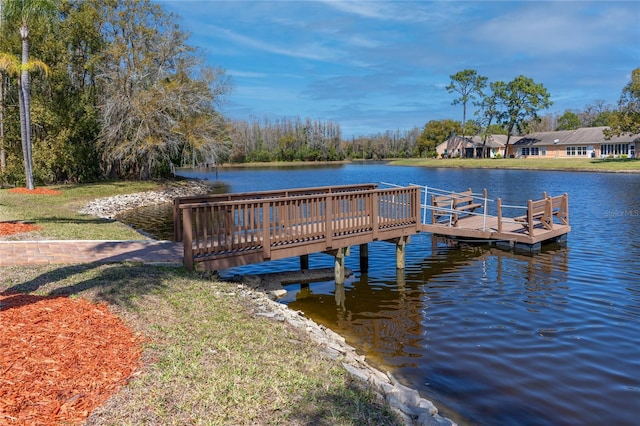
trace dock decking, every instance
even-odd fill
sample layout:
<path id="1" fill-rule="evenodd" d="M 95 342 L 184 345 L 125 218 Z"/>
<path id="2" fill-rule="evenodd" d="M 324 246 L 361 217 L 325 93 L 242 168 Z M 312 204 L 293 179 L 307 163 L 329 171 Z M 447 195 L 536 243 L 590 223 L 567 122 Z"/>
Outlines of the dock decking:
<path id="1" fill-rule="evenodd" d="M 529 234 L 523 223 L 503 222 L 501 231 L 497 231 L 499 220 L 497 216 L 474 216 L 459 217 L 457 227 L 445 223 L 423 224 L 419 226 L 420 231 L 477 242 L 492 242 L 503 243 L 512 247 L 519 247 L 529 251 L 534 251 L 543 243 L 559 239 L 568 234 L 571 226 L 563 224 L 555 224 L 553 229 L 547 229 L 539 222 L 534 222 L 534 235 Z"/>

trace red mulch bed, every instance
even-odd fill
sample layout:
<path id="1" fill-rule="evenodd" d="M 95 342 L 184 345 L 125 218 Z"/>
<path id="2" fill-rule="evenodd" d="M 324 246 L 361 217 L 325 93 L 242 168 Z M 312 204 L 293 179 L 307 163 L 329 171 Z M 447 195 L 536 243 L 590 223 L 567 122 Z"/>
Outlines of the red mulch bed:
<path id="1" fill-rule="evenodd" d="M 61 195 L 62 192 L 58 190 L 54 190 L 46 188 L 35 188 L 31 190 L 26 188 L 14 188 L 7 191 L 13 193 L 25 194 L 40 195 Z"/>
<path id="2" fill-rule="evenodd" d="M 94 304 L 82 298 L 54 297 L 0 293 L 0 425 L 40 425 L 81 424 L 95 408 L 101 405 L 122 386 L 139 366 L 143 339 L 135 334 L 103 304 Z"/>
<path id="3" fill-rule="evenodd" d="M 4 236 L 9 235 L 20 233 L 24 233 L 42 230 L 42 227 L 36 225 L 17 222 L 0 222 L 0 236 Z"/>

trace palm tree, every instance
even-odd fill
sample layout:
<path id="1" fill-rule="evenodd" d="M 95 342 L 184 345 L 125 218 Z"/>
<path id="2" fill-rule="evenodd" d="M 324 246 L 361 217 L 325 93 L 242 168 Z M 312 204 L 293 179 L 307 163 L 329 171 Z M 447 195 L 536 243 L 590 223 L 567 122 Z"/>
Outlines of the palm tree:
<path id="1" fill-rule="evenodd" d="M 30 111 L 29 103 L 25 99 L 22 75 L 27 74 L 37 70 L 43 71 L 46 77 L 49 73 L 49 68 L 44 62 L 33 59 L 23 63 L 19 57 L 6 53 L 0 53 L 0 75 L 5 74 L 17 77 L 19 93 L 19 100 L 22 144 L 23 156 L 25 164 L 25 170 L 27 186 L 28 189 L 33 189 L 32 155 L 31 154 Z"/>
<path id="2" fill-rule="evenodd" d="M 26 188 L 34 189 L 32 163 L 31 125 L 30 106 L 31 101 L 30 92 L 30 71 L 37 67 L 42 68 L 43 63 L 39 61 L 29 61 L 29 23 L 48 16 L 56 10 L 55 0 L 0 0 L 0 7 L 1 18 L 8 22 L 20 21 L 19 31 L 22 42 L 22 52 L 20 66 L 14 69 L 19 71 L 19 103 L 22 147 L 25 166 Z"/>

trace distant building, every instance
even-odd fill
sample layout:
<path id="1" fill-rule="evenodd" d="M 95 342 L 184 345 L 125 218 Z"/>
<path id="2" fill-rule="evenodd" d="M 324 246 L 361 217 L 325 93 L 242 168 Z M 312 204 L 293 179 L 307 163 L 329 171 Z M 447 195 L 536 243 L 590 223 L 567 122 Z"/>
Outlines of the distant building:
<path id="1" fill-rule="evenodd" d="M 464 138 L 460 136 L 454 136 L 450 138 L 436 147 L 437 152 L 439 157 L 444 157 L 455 158 L 459 157 L 464 158 L 482 158 L 483 136 L 465 136 Z M 487 157 L 492 158 L 496 157 L 498 154 L 503 155 L 504 148 L 506 143 L 507 135 L 488 135 L 484 147 L 487 151 Z M 510 144 L 520 139 L 520 136 L 512 136 L 510 140 Z"/>
<path id="2" fill-rule="evenodd" d="M 615 136 L 609 140 L 605 139 L 604 133 L 605 127 L 592 127 L 573 130 L 535 133 L 526 135 L 509 146 L 509 155 L 518 158 L 596 158 L 619 157 L 625 156 L 629 158 L 636 158 L 640 149 L 640 134 Z"/>
<path id="3" fill-rule="evenodd" d="M 640 134 L 615 136 L 608 140 L 605 137 L 603 131 L 608 127 L 592 127 L 573 130 L 534 133 L 523 136 L 511 136 L 508 147 L 506 147 L 507 135 L 491 135 L 487 138 L 486 147 L 488 151 L 488 157 L 495 158 L 498 154 L 505 157 L 522 158 L 595 158 L 620 157 L 637 158 L 640 154 Z M 439 157 L 460 158 L 477 158 L 482 156 L 482 137 L 478 136 L 468 137 L 454 136 L 435 147 Z"/>

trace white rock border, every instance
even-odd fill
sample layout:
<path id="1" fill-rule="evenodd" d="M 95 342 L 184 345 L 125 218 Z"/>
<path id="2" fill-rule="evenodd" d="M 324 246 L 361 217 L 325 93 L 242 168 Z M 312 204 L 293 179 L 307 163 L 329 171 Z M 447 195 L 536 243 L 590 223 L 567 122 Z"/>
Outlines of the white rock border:
<path id="1" fill-rule="evenodd" d="M 212 192 L 213 187 L 203 182 L 196 180 L 187 180 L 183 184 L 177 185 L 169 185 L 160 190 L 134 193 L 95 199 L 84 206 L 78 213 L 96 216 L 105 219 L 112 219 L 122 212 L 140 207 L 144 207 L 173 202 L 173 198 L 180 197 L 206 194 Z"/>

